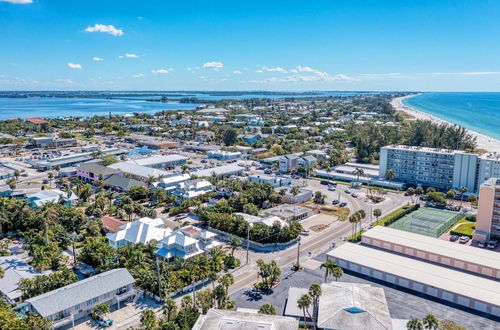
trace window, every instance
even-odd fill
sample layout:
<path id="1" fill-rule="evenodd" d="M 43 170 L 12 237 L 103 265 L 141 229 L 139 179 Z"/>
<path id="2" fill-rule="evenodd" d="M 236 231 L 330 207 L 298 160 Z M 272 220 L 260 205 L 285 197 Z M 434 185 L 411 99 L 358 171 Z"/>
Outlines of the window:
<path id="1" fill-rule="evenodd" d="M 74 309 L 76 310 L 74 311 L 79 311 L 81 308 L 80 304 L 76 305 Z"/>
<path id="2" fill-rule="evenodd" d="M 109 291 L 108 294 L 107 292 L 104 296 L 105 299 L 109 299 L 110 295 Z"/>
<path id="3" fill-rule="evenodd" d="M 98 297 L 96 297 L 92 299 L 93 304 L 96 304 L 98 301 L 99 300 Z"/>
<path id="4" fill-rule="evenodd" d="M 92 304 L 92 298 L 90 301 L 89 299 L 86 303 L 87 306 L 91 306 Z"/>

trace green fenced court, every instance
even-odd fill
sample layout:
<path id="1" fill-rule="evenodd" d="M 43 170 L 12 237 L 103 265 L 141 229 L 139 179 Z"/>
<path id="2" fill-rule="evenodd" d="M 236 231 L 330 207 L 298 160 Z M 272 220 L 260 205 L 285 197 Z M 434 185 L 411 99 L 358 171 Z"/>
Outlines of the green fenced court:
<path id="1" fill-rule="evenodd" d="M 433 237 L 438 237 L 460 219 L 465 216 L 461 213 L 425 207 L 422 207 L 417 210 L 403 217 L 392 224 L 389 227 L 415 233 Z"/>

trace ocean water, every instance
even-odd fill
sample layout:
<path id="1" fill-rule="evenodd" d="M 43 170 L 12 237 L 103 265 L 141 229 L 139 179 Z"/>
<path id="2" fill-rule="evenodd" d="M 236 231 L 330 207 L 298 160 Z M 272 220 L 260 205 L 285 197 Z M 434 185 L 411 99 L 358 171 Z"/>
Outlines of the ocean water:
<path id="1" fill-rule="evenodd" d="M 67 116 L 82 117 L 89 117 L 97 115 L 106 115 L 110 112 L 114 114 L 124 114 L 137 112 L 144 113 L 154 113 L 166 110 L 190 110 L 196 108 L 197 104 L 165 103 L 153 102 L 137 99 L 104 99 L 82 98 L 57 98 L 35 97 L 33 98 L 0 98 L 0 120 L 4 120 L 10 118 L 24 118 L 31 117 L 54 118 Z"/>
<path id="2" fill-rule="evenodd" d="M 427 113 L 454 124 L 462 126 L 466 128 L 496 139 L 500 139 L 500 93 L 479 92 L 471 93 L 446 93 L 425 93 L 403 100 L 404 104 L 417 110 Z"/>
<path id="3" fill-rule="evenodd" d="M 163 95 L 171 99 L 175 100 L 187 97 L 193 97 L 204 100 L 240 99 L 259 98 L 268 98 L 273 99 L 289 97 L 326 96 L 348 96 L 364 94 L 377 94 L 373 92 L 340 92 L 336 91 L 316 92 L 305 95 L 300 95 L 260 92 L 191 92 L 134 92 L 142 96 L 129 96 L 130 92 L 122 92 L 128 96 L 112 99 L 83 97 L 79 98 L 49 97 L 15 98 L 0 97 L 0 120 L 11 118 L 24 118 L 31 117 L 54 118 L 67 116 L 80 117 L 89 117 L 97 115 L 118 114 L 124 114 L 136 112 L 151 114 L 165 110 L 193 110 L 200 104 L 172 103 L 165 103 L 146 101 L 146 99 L 157 99 Z M 116 94 L 121 92 L 112 92 Z"/>

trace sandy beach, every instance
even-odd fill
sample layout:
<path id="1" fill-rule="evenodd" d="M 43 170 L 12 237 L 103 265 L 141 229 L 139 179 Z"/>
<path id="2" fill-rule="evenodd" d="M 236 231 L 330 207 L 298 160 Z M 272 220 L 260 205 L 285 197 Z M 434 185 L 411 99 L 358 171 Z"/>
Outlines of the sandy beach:
<path id="1" fill-rule="evenodd" d="M 453 124 L 437 117 L 421 111 L 415 109 L 407 106 L 403 104 L 402 100 L 418 95 L 418 94 L 395 98 L 391 101 L 391 105 L 397 110 L 402 111 L 415 118 L 416 119 L 426 120 L 430 120 L 435 123 L 442 124 L 442 123 L 449 124 Z M 498 140 L 468 129 L 467 129 L 469 133 L 473 134 L 476 138 L 478 148 L 487 150 L 488 152 L 500 154 L 500 141 Z"/>

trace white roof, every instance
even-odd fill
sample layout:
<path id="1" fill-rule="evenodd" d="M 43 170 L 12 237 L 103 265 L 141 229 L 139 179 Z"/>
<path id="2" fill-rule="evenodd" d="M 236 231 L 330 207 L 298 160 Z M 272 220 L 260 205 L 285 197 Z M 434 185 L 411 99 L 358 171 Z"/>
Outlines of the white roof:
<path id="1" fill-rule="evenodd" d="M 244 168 L 234 164 L 227 164 L 229 165 L 225 165 L 206 169 L 199 170 L 192 173 L 193 174 L 199 177 L 211 177 L 215 172 L 215 175 L 219 176 L 220 175 L 230 175 L 242 172 Z"/>
<path id="2" fill-rule="evenodd" d="M 115 242 L 125 240 L 128 242 L 135 244 L 138 243 L 146 244 L 152 240 L 160 241 L 172 232 L 170 229 L 160 227 L 164 224 L 162 220 L 158 218 L 154 219 L 148 218 L 146 217 L 126 224 L 121 226 L 121 230 L 115 233 L 108 233 L 106 236 L 111 240 Z"/>
<path id="3" fill-rule="evenodd" d="M 168 177 L 166 177 L 160 180 L 162 184 L 167 185 L 176 184 L 180 182 L 186 181 L 190 179 L 190 175 L 188 174 L 179 174 L 181 175 L 176 175 Z"/>
<path id="4" fill-rule="evenodd" d="M 168 155 L 156 155 L 144 158 L 130 160 L 126 162 L 129 163 L 144 166 L 148 166 L 165 163 L 181 161 L 182 160 L 188 160 L 189 158 L 179 154 L 170 154 Z"/>
<path id="5" fill-rule="evenodd" d="M 326 253 L 332 257 L 337 258 L 351 262 L 373 269 L 441 289 L 467 297 L 495 305 L 500 306 L 500 282 L 495 280 L 488 279 L 470 274 L 410 258 L 372 248 L 350 243 L 346 243 Z"/>
<path id="6" fill-rule="evenodd" d="M 272 226 L 277 220 L 281 225 L 282 227 L 287 226 L 288 226 L 288 223 L 284 221 L 280 218 L 277 216 L 269 216 L 265 218 L 248 214 L 246 213 L 237 212 L 233 214 L 236 215 L 242 216 L 245 221 L 251 224 L 256 223 L 262 223 L 268 226 Z"/>
<path id="7" fill-rule="evenodd" d="M 108 167 L 121 170 L 123 172 L 142 177 L 146 178 L 150 176 L 158 177 L 159 175 L 167 176 L 171 174 L 169 172 L 144 166 L 134 164 L 126 162 L 120 162 L 111 165 Z"/>
<path id="8" fill-rule="evenodd" d="M 177 230 L 173 232 L 162 241 L 162 243 L 167 245 L 174 244 L 182 246 L 187 246 L 193 244 L 195 244 L 199 241 L 185 234 L 181 231 Z"/>
<path id="9" fill-rule="evenodd" d="M 500 253 L 496 252 L 447 241 L 422 235 L 382 226 L 376 226 L 361 235 L 367 238 L 371 238 L 400 245 L 435 254 L 472 263 L 491 268 L 500 269 Z"/>

